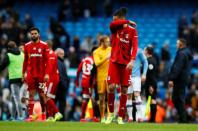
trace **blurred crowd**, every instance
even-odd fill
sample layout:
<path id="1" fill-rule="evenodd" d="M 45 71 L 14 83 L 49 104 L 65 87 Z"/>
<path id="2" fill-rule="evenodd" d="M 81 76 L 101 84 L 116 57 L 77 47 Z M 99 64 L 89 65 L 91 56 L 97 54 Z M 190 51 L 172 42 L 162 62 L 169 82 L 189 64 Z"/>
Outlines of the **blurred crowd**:
<path id="1" fill-rule="evenodd" d="M 72 69 L 76 69 L 78 66 L 82 58 L 86 56 L 91 50 L 92 46 L 97 46 L 99 39 L 102 34 L 98 33 L 97 37 L 95 38 L 88 36 L 81 41 L 77 35 L 72 40 L 70 35 L 60 23 L 60 22 L 64 22 L 69 20 L 76 21 L 81 17 L 92 17 L 97 16 L 97 12 L 96 3 L 92 0 L 82 4 L 77 0 L 70 1 L 68 0 L 64 0 L 59 6 L 57 14 L 57 19 L 52 17 L 50 19 L 49 24 L 50 22 L 48 35 L 51 35 L 52 40 L 54 44 L 53 49 L 59 48 L 63 48 L 65 52 L 65 63 L 67 67 L 68 72 Z M 181 16 L 178 20 L 178 37 L 187 39 L 190 48 L 193 54 L 194 58 L 192 65 L 194 70 L 196 71 L 192 71 L 191 81 L 187 89 L 186 109 L 188 113 L 188 119 L 193 122 L 198 122 L 198 55 L 198 11 L 193 11 L 190 22 L 185 15 Z M 23 45 L 29 40 L 28 37 L 27 31 L 30 27 L 34 26 L 34 22 L 29 14 L 26 14 L 24 18 L 20 19 L 19 13 L 12 7 L 14 6 L 12 2 L 4 2 L 0 1 L 0 61 L 4 58 L 7 50 L 7 43 L 12 40 L 16 42 L 18 47 L 19 46 Z M 157 101 L 159 106 L 164 111 L 164 115 L 162 115 L 163 121 L 170 122 L 174 121 L 176 116 L 176 111 L 172 102 L 171 97 L 171 93 L 172 91 L 167 88 L 168 80 L 167 76 L 173 59 L 170 53 L 170 44 L 177 44 L 175 43 L 169 43 L 167 40 L 164 44 L 160 43 L 151 43 L 154 48 L 156 44 L 162 44 L 161 52 L 155 52 L 155 57 L 158 63 L 159 68 L 158 75 L 158 97 Z M 75 76 L 70 76 L 70 82 L 67 88 L 67 101 L 65 111 L 66 116 L 65 120 L 72 120 L 76 121 L 80 119 L 81 106 L 80 88 L 75 89 L 74 82 Z M 10 91 L 9 84 L 7 76 L 7 70 L 3 70 L 5 71 L 0 72 L 0 120 L 5 120 L 9 119 L 10 112 L 9 110 L 11 105 L 10 96 Z M 105 0 L 103 4 L 103 8 L 105 12 L 106 17 L 110 17 L 113 9 L 113 5 L 111 0 Z M 41 33 L 47 33 L 45 32 L 41 32 Z"/>

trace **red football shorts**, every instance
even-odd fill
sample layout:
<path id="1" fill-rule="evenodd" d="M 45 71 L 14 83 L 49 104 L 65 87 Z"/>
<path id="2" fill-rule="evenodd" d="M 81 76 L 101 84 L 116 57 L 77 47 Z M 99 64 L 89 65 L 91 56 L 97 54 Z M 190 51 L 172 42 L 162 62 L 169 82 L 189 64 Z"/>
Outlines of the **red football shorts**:
<path id="1" fill-rule="evenodd" d="M 44 83 L 43 77 L 32 77 L 29 75 L 28 75 L 25 81 L 26 81 L 26 82 L 28 86 L 28 91 L 30 91 L 35 90 L 39 92 L 37 93 L 44 93 L 44 91 L 43 90 L 39 88 L 40 84 Z"/>
<path id="2" fill-rule="evenodd" d="M 127 88 L 130 84 L 130 82 L 131 70 L 127 70 L 126 67 L 126 65 L 122 65 L 120 64 L 114 63 L 110 61 L 109 65 L 108 76 L 107 80 L 108 84 L 117 84 L 122 86 L 120 87 L 127 86 Z"/>
<path id="3" fill-rule="evenodd" d="M 88 87 L 82 87 L 82 97 L 87 99 L 91 97 L 92 92 L 92 88 Z"/>
<path id="4" fill-rule="evenodd" d="M 47 92 L 46 93 L 47 97 L 54 99 L 55 99 L 57 89 L 59 82 L 59 78 L 55 78 L 57 79 L 49 80 L 51 81 L 47 82 L 46 86 L 47 88 Z"/>

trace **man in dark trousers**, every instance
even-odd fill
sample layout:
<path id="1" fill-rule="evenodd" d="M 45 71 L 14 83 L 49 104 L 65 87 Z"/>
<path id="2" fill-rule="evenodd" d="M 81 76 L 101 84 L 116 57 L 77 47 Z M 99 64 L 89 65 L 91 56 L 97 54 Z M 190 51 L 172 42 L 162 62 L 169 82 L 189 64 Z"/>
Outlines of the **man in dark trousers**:
<path id="1" fill-rule="evenodd" d="M 57 53 L 58 59 L 58 68 L 60 77 L 60 81 L 58 85 L 55 101 L 59 103 L 58 106 L 59 111 L 63 116 L 63 118 L 59 120 L 61 120 L 62 121 L 66 119 L 65 116 L 66 101 L 66 97 L 68 89 L 69 79 L 67 73 L 66 67 L 64 63 L 64 50 L 60 48 L 57 48 L 55 51 L 56 55 Z"/>
<path id="2" fill-rule="evenodd" d="M 186 123 L 187 121 L 185 107 L 185 88 L 188 84 L 190 79 L 191 66 L 191 62 L 192 58 L 190 51 L 187 47 L 187 43 L 185 39 L 178 39 L 177 42 L 177 48 L 178 50 L 173 64 L 169 75 L 169 88 L 173 88 L 173 102 L 177 110 L 179 117 L 179 123 Z"/>
<path id="3" fill-rule="evenodd" d="M 150 45 L 145 48 L 145 55 L 147 58 L 148 64 L 148 68 L 146 77 L 145 86 L 144 84 L 145 93 L 147 100 L 150 96 L 151 98 L 150 108 L 151 110 L 151 117 L 149 121 L 151 122 L 155 122 L 155 120 L 157 109 L 156 94 L 157 96 L 157 77 L 158 65 L 156 59 L 153 54 L 154 54 L 153 50 L 153 46 L 151 45 Z"/>
<path id="4" fill-rule="evenodd" d="M 12 104 L 13 104 L 11 114 L 11 120 L 22 120 L 22 110 L 20 98 L 20 89 L 22 85 L 22 66 L 24 58 L 24 55 L 19 49 L 14 41 L 9 41 L 7 45 L 8 49 L 7 53 L 5 57 L 0 64 L 0 72 L 6 68 L 7 66 L 8 68 L 8 75 L 10 88 L 11 92 Z"/>

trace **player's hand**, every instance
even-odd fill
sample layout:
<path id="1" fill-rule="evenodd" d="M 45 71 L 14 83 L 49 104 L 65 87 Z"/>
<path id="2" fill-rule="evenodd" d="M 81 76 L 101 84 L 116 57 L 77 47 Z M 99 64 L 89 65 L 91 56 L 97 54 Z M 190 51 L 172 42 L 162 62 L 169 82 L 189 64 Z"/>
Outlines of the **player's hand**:
<path id="1" fill-rule="evenodd" d="M 106 58 L 107 59 L 109 59 L 111 55 L 111 53 L 109 53 Z"/>
<path id="2" fill-rule="evenodd" d="M 47 74 L 45 74 L 44 79 L 44 80 L 46 83 L 49 79 L 49 75 Z"/>
<path id="3" fill-rule="evenodd" d="M 169 81 L 168 86 L 169 88 L 173 88 L 174 86 L 174 85 L 173 81 Z"/>
<path id="4" fill-rule="evenodd" d="M 134 27 L 137 27 L 137 24 L 133 21 L 130 20 L 129 22 L 129 26 L 130 25 Z"/>
<path id="5" fill-rule="evenodd" d="M 39 83 L 39 89 L 41 89 L 44 93 L 45 95 L 47 91 L 46 83 Z"/>
<path id="6" fill-rule="evenodd" d="M 152 94 L 154 93 L 154 89 L 151 85 L 149 88 L 149 93 Z"/>
<path id="7" fill-rule="evenodd" d="M 143 83 L 146 81 L 146 76 L 144 75 L 142 75 L 141 80 Z"/>
<path id="8" fill-rule="evenodd" d="M 76 93 L 71 93 L 70 95 L 71 97 L 76 98 Z"/>
<path id="9" fill-rule="evenodd" d="M 27 73 L 23 73 L 25 74 L 22 74 L 22 82 L 24 82 L 27 76 Z"/>
<path id="10" fill-rule="evenodd" d="M 131 70 L 132 70 L 132 69 L 134 65 L 134 60 L 132 60 L 127 64 L 126 69 Z"/>

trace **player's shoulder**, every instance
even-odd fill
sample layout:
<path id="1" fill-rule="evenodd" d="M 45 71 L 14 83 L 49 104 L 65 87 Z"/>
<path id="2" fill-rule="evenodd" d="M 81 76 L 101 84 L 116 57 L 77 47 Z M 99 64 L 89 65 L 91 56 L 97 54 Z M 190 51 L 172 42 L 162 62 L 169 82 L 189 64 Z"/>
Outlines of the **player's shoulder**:
<path id="1" fill-rule="evenodd" d="M 111 51 L 112 47 L 108 47 L 107 50 L 110 51 Z"/>
<path id="2" fill-rule="evenodd" d="M 134 27 L 130 25 L 128 26 L 128 30 L 130 30 L 132 32 L 136 31 L 137 29 Z"/>
<path id="3" fill-rule="evenodd" d="M 93 65 L 94 61 L 94 60 L 92 56 L 87 56 L 89 57 L 84 58 L 84 61 L 88 61 L 92 63 Z"/>
<path id="4" fill-rule="evenodd" d="M 56 53 L 52 50 L 49 50 L 49 54 L 55 55 L 54 54 Z"/>
<path id="5" fill-rule="evenodd" d="M 49 45 L 47 43 L 41 40 L 40 39 L 40 44 L 45 45 Z"/>
<path id="6" fill-rule="evenodd" d="M 98 48 L 94 50 L 93 54 L 96 54 L 100 52 L 101 48 L 102 47 L 98 47 Z"/>
<path id="7" fill-rule="evenodd" d="M 30 41 L 29 42 L 25 43 L 24 47 L 25 45 L 25 47 L 30 46 L 32 42 Z"/>

